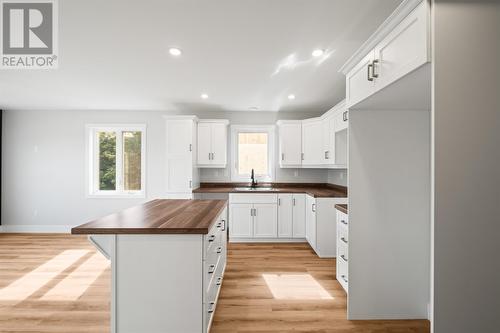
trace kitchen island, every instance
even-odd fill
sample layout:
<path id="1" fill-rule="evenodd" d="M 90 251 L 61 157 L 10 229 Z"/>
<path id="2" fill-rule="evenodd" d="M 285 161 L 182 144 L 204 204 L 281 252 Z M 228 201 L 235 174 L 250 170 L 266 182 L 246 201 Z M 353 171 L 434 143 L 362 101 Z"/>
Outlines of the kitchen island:
<path id="1" fill-rule="evenodd" d="M 208 332 L 210 327 L 222 281 L 226 262 L 226 241 L 227 202 L 223 200 L 154 200 L 76 227 L 72 229 L 72 234 L 87 234 L 92 243 L 111 261 L 112 276 L 111 323 L 111 331 L 119 333 L 152 332 L 182 332 L 191 333 Z"/>

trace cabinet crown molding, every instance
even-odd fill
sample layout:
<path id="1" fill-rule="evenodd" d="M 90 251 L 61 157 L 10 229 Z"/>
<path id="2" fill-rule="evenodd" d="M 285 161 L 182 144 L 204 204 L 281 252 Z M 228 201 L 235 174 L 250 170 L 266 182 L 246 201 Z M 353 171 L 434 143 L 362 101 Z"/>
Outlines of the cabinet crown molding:
<path id="1" fill-rule="evenodd" d="M 391 31 L 422 2 L 427 0 L 404 0 L 392 13 L 375 31 L 361 46 L 346 62 L 339 70 L 339 72 L 345 75 L 357 64 Z"/>
<path id="2" fill-rule="evenodd" d="M 198 122 L 201 123 L 219 123 L 227 125 L 229 125 L 229 120 L 225 119 L 199 119 Z"/>
<path id="3" fill-rule="evenodd" d="M 193 115 L 163 115 L 163 118 L 167 120 L 190 120 L 197 121 L 199 120 L 197 116 Z"/>

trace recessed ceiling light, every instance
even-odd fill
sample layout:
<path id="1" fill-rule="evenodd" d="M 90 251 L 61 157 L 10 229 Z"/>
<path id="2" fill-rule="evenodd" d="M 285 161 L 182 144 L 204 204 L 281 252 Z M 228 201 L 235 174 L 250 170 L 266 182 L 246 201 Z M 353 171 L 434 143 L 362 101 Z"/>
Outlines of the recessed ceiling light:
<path id="1" fill-rule="evenodd" d="M 201 97 L 203 99 L 208 99 L 209 95 L 208 97 L 208 94 L 205 93 L 201 94 L 200 98 Z"/>
<path id="2" fill-rule="evenodd" d="M 289 96 L 288 94 L 288 99 L 290 100 L 294 100 L 295 99 L 295 95 L 294 94 L 290 94 Z"/>
<path id="3" fill-rule="evenodd" d="M 319 57 L 323 55 L 324 54 L 324 50 L 320 49 L 317 49 L 312 52 L 312 56 L 317 57 Z"/>
<path id="4" fill-rule="evenodd" d="M 174 56 L 180 56 L 182 54 L 182 50 L 178 48 L 174 47 L 170 47 L 172 48 L 169 48 L 169 53 Z"/>

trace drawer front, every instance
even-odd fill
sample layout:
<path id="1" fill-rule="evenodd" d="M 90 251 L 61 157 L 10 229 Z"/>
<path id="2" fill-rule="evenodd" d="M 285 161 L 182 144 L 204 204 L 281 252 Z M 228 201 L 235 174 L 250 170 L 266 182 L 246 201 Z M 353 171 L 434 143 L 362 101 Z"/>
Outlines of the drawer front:
<path id="1" fill-rule="evenodd" d="M 346 264 L 348 261 L 348 245 L 341 241 L 338 245 L 337 250 L 338 251 L 337 256 L 337 260 L 340 260 L 345 262 Z"/>
<path id="2" fill-rule="evenodd" d="M 277 203 L 277 194 L 247 194 L 235 193 L 231 193 L 229 196 L 229 202 L 232 203 L 247 203 L 251 204 L 268 203 Z"/>
<path id="3" fill-rule="evenodd" d="M 348 274 L 348 266 L 346 262 L 339 258 L 337 258 L 337 266 L 336 264 L 337 271 L 336 276 L 338 281 L 342 286 L 347 293 L 348 291 L 348 279 L 349 281 Z"/>
<path id="4" fill-rule="evenodd" d="M 337 234 L 338 238 L 337 240 L 337 244 L 345 244 L 347 247 L 348 241 L 348 230 L 346 226 L 340 223 L 338 223 L 337 226 Z"/>
<path id="5" fill-rule="evenodd" d="M 221 257 L 214 276 L 207 291 L 205 292 L 204 305 L 204 311 L 205 311 L 204 315 L 206 327 L 206 331 L 209 332 L 211 324 L 217 303 L 218 297 L 221 287 L 223 278 L 224 268 L 224 263 Z"/>
<path id="6" fill-rule="evenodd" d="M 347 227 L 347 226 L 349 222 L 348 215 L 338 210 L 337 211 L 337 221 L 339 224 Z"/>

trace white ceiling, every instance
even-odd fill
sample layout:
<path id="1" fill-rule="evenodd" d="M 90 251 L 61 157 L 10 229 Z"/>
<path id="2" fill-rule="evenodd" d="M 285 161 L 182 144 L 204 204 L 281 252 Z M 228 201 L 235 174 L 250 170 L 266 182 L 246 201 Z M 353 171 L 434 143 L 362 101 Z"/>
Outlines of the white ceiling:
<path id="1" fill-rule="evenodd" d="M 324 111 L 343 99 L 345 94 L 344 76 L 337 72 L 340 67 L 398 5 L 400 0 L 172 0 L 146 1 L 100 0 L 59 1 L 59 68 L 55 70 L 0 70 L 0 109 L 53 109 L 200 110 L 248 111 L 253 105 L 264 111 Z M 179 46 L 183 51 L 182 57 L 174 58 L 168 54 L 168 46 Z M 327 57 L 313 58 L 310 53 L 317 48 L 325 49 Z M 199 97 L 205 91 L 210 97 L 205 101 Z M 294 94 L 297 98 L 292 101 L 287 99 L 288 94 Z"/>

